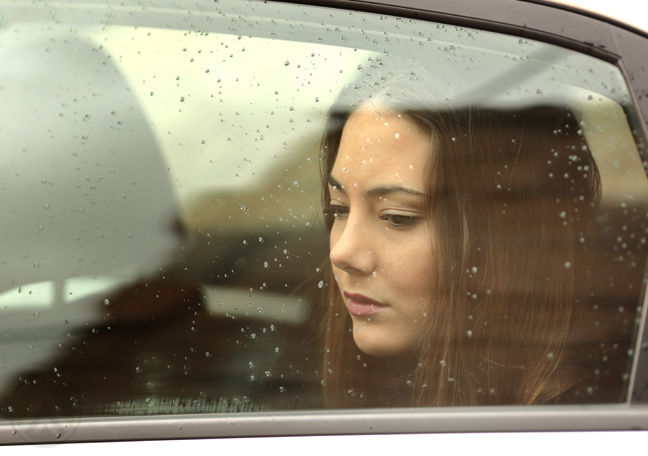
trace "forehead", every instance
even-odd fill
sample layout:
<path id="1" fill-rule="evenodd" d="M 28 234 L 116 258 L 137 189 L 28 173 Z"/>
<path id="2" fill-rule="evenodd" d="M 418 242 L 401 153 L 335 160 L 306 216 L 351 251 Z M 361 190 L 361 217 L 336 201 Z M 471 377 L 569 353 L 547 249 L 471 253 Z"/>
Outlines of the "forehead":
<path id="1" fill-rule="evenodd" d="M 423 191 L 423 173 L 431 152 L 432 144 L 431 138 L 423 133 L 406 115 L 397 113 L 383 113 L 372 110 L 361 109 L 351 115 L 344 128 L 339 149 L 332 174 L 341 184 L 348 179 L 354 180 L 353 184 L 387 183 L 397 183 L 414 187 Z"/>

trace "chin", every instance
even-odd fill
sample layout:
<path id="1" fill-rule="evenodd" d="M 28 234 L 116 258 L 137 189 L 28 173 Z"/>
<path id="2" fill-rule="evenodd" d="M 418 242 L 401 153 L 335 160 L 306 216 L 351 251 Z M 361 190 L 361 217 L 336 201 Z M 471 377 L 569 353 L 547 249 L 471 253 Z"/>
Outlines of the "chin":
<path id="1" fill-rule="evenodd" d="M 355 327 L 353 330 L 354 340 L 358 348 L 365 354 L 376 357 L 398 357 L 413 356 L 416 347 L 415 343 L 411 343 L 407 341 L 393 343 L 393 338 L 386 334 L 381 334 L 377 331 L 368 330 L 362 331 L 356 331 Z M 385 341 L 391 341 L 388 343 Z"/>

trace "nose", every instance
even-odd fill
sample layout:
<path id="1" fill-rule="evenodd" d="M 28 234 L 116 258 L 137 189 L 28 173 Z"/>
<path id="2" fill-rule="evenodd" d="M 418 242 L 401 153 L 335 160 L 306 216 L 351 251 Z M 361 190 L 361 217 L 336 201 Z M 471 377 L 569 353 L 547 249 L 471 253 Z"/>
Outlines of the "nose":
<path id="1" fill-rule="evenodd" d="M 370 275 L 375 269 L 375 255 L 372 251 L 372 234 L 367 226 L 361 222 L 356 222 L 351 216 L 349 219 L 336 221 L 331 231 L 330 238 L 330 258 L 333 266 L 348 273 L 358 275 Z"/>

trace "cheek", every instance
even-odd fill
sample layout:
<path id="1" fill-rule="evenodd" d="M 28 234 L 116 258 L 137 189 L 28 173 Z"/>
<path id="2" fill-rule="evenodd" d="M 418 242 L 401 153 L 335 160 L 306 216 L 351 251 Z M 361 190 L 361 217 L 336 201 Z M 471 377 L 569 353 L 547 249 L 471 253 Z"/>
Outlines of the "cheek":
<path id="1" fill-rule="evenodd" d="M 393 268 L 394 272 L 398 271 L 398 274 L 408 294 L 414 294 L 418 297 L 423 296 L 426 300 L 429 296 L 433 280 L 434 262 L 432 249 L 427 239 L 412 248 L 405 251 L 398 255 L 398 264 L 393 264 Z"/>

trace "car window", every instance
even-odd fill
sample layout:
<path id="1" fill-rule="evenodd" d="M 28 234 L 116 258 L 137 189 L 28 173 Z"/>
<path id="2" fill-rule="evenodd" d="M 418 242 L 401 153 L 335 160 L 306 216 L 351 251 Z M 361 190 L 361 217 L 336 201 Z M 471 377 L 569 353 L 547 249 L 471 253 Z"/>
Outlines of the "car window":
<path id="1" fill-rule="evenodd" d="M 609 403 L 626 401 L 645 284 L 647 179 L 641 155 L 646 144 L 622 71 L 612 63 L 547 43 L 468 28 L 374 14 L 293 5 L 218 1 L 180 8 L 171 2 L 147 5 L 101 2 L 85 5 L 6 2 L 0 20 L 0 192 L 0 314 L 0 412 L 6 421 L 25 418 L 255 412 L 373 407 Z"/>

